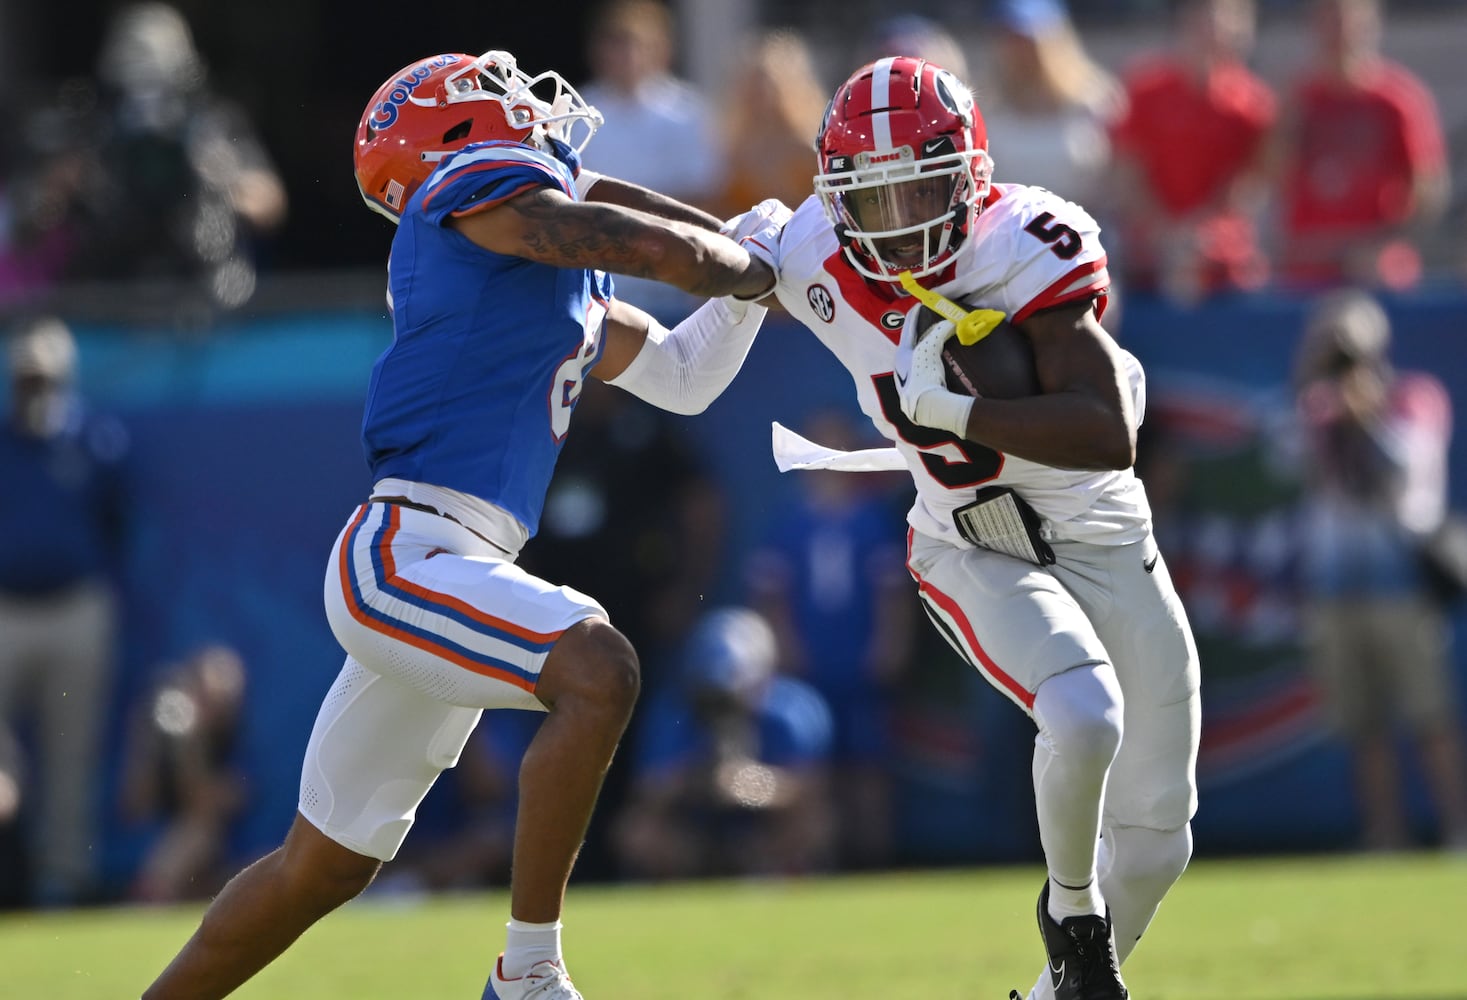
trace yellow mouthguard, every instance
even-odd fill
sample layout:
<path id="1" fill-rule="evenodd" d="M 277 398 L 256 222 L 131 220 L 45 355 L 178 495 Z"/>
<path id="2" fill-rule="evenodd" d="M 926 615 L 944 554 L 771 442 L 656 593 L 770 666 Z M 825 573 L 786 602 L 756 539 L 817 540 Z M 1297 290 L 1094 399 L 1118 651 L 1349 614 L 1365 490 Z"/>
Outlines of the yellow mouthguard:
<path id="1" fill-rule="evenodd" d="M 1006 314 L 1002 311 L 990 309 L 967 310 L 938 293 L 925 288 L 919 284 L 909 271 L 903 271 L 898 278 L 903 288 L 921 303 L 956 325 L 956 337 L 963 346 L 970 346 L 981 340 L 994 330 L 1005 318 Z"/>

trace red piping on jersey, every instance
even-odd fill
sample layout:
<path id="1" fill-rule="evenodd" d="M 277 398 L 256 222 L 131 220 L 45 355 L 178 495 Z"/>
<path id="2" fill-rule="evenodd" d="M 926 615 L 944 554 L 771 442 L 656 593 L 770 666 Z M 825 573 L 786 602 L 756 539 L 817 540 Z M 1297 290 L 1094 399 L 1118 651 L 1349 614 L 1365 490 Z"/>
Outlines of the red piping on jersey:
<path id="1" fill-rule="evenodd" d="M 461 218 L 478 214 L 497 206 L 527 191 L 543 187 L 543 185 L 532 182 L 527 182 L 514 190 L 495 199 L 480 201 L 463 209 L 455 210 L 449 213 L 452 217 Z M 423 208 L 427 209 L 427 201 L 425 200 Z"/>
<path id="2" fill-rule="evenodd" d="M 844 248 L 839 248 L 822 263 L 823 270 L 836 282 L 842 297 L 836 302 L 836 309 L 843 302 L 850 305 L 859 315 L 894 344 L 899 343 L 900 329 L 893 331 L 884 327 L 880 321 L 883 314 L 892 310 L 904 311 L 910 307 L 911 302 L 904 304 L 900 301 L 905 295 L 897 285 L 870 281 L 856 271 L 845 258 Z"/>
<path id="3" fill-rule="evenodd" d="M 957 602 L 922 578 L 912 565 L 911 553 L 915 530 L 909 527 L 907 541 L 908 557 L 906 567 L 918 584 L 920 593 L 942 609 L 958 627 L 974 658 L 994 683 L 998 684 L 1028 709 L 1033 710 L 1035 695 L 998 667 L 979 642 L 970 623 Z"/>
<path id="4" fill-rule="evenodd" d="M 1110 282 L 1107 270 L 1107 258 L 1103 257 L 1097 260 L 1083 264 L 1073 269 L 1044 289 L 1010 319 L 1012 324 L 1021 324 L 1036 312 L 1076 300 L 1093 297 L 1110 286 Z M 1088 273 L 1097 279 L 1060 295 L 1061 290 L 1069 288 Z M 1103 296 L 1097 301 L 1096 309 L 1097 320 L 1103 314 L 1107 301 Z"/>
<path id="5" fill-rule="evenodd" d="M 465 175 L 508 166 L 529 166 L 541 171 L 553 181 L 556 188 L 566 194 L 573 196 L 573 191 L 565 186 L 560 177 L 543 165 L 532 161 L 513 159 L 504 159 L 477 162 L 469 166 L 450 171 L 424 197 L 422 207 L 426 211 L 432 199 L 450 182 Z M 513 192 L 496 199 L 472 206 L 465 210 L 454 211 L 454 215 L 472 214 L 498 204 L 532 187 L 541 186 L 531 182 L 516 188 Z"/>

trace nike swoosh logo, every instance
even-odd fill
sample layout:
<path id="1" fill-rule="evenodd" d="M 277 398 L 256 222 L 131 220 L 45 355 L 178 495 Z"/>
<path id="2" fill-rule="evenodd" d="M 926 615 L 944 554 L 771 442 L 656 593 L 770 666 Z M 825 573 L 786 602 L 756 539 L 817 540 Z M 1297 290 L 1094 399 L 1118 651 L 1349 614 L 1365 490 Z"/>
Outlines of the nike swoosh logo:
<path id="1" fill-rule="evenodd" d="M 944 138 L 924 143 L 923 148 L 924 155 L 929 155 L 944 146 L 948 140 Z"/>
<path id="2" fill-rule="evenodd" d="M 1052 979 L 1052 987 L 1057 993 L 1063 983 L 1065 975 L 1066 962 L 1061 962 L 1057 970 L 1051 961 L 1049 969 Z"/>
<path id="3" fill-rule="evenodd" d="M 1159 552 L 1149 560 L 1143 562 L 1143 569 L 1148 574 L 1152 573 L 1159 558 Z"/>

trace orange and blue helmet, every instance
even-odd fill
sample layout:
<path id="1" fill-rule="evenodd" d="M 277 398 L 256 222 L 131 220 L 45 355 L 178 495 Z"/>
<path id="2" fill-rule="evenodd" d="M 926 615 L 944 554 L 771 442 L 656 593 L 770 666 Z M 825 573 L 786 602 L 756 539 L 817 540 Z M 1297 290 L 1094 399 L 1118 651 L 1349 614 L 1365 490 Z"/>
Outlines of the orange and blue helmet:
<path id="1" fill-rule="evenodd" d="M 604 121 L 558 73 L 548 71 L 532 77 L 521 71 L 510 53 L 494 50 L 476 57 L 460 53 L 441 54 L 414 62 L 393 75 L 373 95 L 362 116 L 355 138 L 354 163 L 357 185 L 368 207 L 396 222 L 405 204 L 444 158 L 469 145 L 492 140 L 520 142 L 549 150 L 552 143 L 562 143 L 571 154 L 578 155 Z"/>

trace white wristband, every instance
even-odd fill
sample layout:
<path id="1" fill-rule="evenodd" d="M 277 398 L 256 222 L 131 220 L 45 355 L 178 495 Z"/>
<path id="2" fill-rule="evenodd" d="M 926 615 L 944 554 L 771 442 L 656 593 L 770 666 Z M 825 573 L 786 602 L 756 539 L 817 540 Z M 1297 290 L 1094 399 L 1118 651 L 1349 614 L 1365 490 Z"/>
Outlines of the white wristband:
<path id="1" fill-rule="evenodd" d="M 917 422 L 923 425 L 948 432 L 962 439 L 966 439 L 969 420 L 974 403 L 974 398 L 946 391 L 932 391 L 923 396 L 919 401 Z"/>

